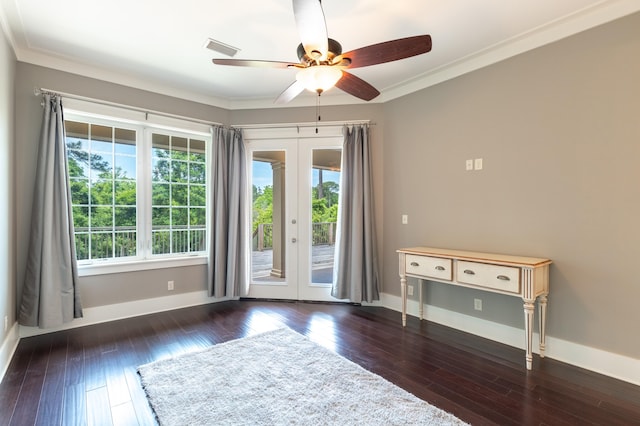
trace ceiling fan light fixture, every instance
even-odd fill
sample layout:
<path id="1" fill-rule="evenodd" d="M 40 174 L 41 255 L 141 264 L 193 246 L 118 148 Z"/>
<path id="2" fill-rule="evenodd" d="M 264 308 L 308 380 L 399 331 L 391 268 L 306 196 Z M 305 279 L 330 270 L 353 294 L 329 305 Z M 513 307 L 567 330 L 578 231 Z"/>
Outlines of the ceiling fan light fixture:
<path id="1" fill-rule="evenodd" d="M 321 93 L 333 87 L 342 76 L 342 71 L 338 67 L 327 65 L 316 65 L 301 69 L 296 76 L 296 80 L 299 82 L 308 90 L 315 93 Z"/>

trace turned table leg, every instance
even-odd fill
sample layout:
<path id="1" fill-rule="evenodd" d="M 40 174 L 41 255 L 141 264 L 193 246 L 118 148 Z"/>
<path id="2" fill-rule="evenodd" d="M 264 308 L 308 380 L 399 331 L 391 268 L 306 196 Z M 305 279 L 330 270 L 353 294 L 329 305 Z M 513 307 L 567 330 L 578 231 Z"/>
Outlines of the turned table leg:
<path id="1" fill-rule="evenodd" d="M 403 327 L 406 326 L 406 318 L 407 296 L 407 280 L 405 275 L 401 275 L 401 288 L 402 310 L 402 321 Z"/>
<path id="2" fill-rule="evenodd" d="M 532 362 L 533 358 L 532 353 L 532 326 L 534 311 L 534 301 L 525 301 L 524 304 L 525 324 L 526 344 L 526 368 L 530 371 L 532 368 Z"/>
<path id="3" fill-rule="evenodd" d="M 539 323 L 540 343 L 540 347 L 539 354 L 542 359 L 545 355 L 546 343 L 546 314 L 548 297 L 545 293 L 539 297 Z"/>

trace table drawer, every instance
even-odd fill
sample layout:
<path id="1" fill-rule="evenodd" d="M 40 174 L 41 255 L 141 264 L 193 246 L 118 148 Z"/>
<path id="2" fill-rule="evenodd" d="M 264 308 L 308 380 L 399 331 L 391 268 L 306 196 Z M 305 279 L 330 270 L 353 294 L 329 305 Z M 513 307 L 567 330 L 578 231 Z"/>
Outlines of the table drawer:
<path id="1" fill-rule="evenodd" d="M 440 258 L 423 256 L 419 256 L 407 254 L 406 257 L 406 273 L 411 275 L 451 281 L 452 279 L 452 260 Z"/>
<path id="2" fill-rule="evenodd" d="M 463 261 L 458 261 L 456 268 L 457 282 L 513 293 L 520 293 L 520 268 Z"/>

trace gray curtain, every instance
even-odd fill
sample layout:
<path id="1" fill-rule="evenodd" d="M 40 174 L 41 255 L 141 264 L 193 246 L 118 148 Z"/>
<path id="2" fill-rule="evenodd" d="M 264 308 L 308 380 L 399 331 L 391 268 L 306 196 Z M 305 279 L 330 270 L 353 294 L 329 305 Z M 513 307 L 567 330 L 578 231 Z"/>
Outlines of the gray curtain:
<path id="1" fill-rule="evenodd" d="M 332 296 L 341 299 L 346 299 L 358 303 L 365 301 L 379 300 L 379 285 L 372 184 L 372 176 L 369 141 L 369 127 L 365 125 L 345 127 L 340 192 L 340 196 L 336 242 L 336 252 Z"/>
<path id="2" fill-rule="evenodd" d="M 213 137 L 211 205 L 212 209 L 208 273 L 208 287 L 209 295 L 217 298 L 242 296 L 246 295 L 248 279 L 246 271 L 248 266 L 247 257 L 245 252 L 247 245 L 245 233 L 245 193 L 247 176 L 246 172 L 245 153 L 241 130 L 215 127 Z"/>
<path id="3" fill-rule="evenodd" d="M 31 230 L 25 277 L 19 314 L 19 324 L 47 328 L 59 326 L 76 318 L 82 317 L 82 309 L 78 289 L 78 278 L 71 204 L 71 197 L 67 166 L 64 123 L 62 105 L 59 96 L 44 94 L 43 98 L 44 110 L 36 169 L 36 177 L 31 222 Z"/>

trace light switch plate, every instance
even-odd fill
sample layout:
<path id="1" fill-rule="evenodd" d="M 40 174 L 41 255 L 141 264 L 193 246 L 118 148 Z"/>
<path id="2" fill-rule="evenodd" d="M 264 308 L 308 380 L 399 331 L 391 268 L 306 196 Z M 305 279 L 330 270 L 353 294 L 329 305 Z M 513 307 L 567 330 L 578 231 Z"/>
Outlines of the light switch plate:
<path id="1" fill-rule="evenodd" d="M 472 159 L 468 159 L 467 161 L 466 159 L 466 171 L 470 171 L 473 170 L 473 161 Z"/>
<path id="2" fill-rule="evenodd" d="M 475 170 L 482 170 L 483 168 L 483 160 L 482 158 L 478 158 L 473 162 L 475 163 L 474 166 Z"/>

